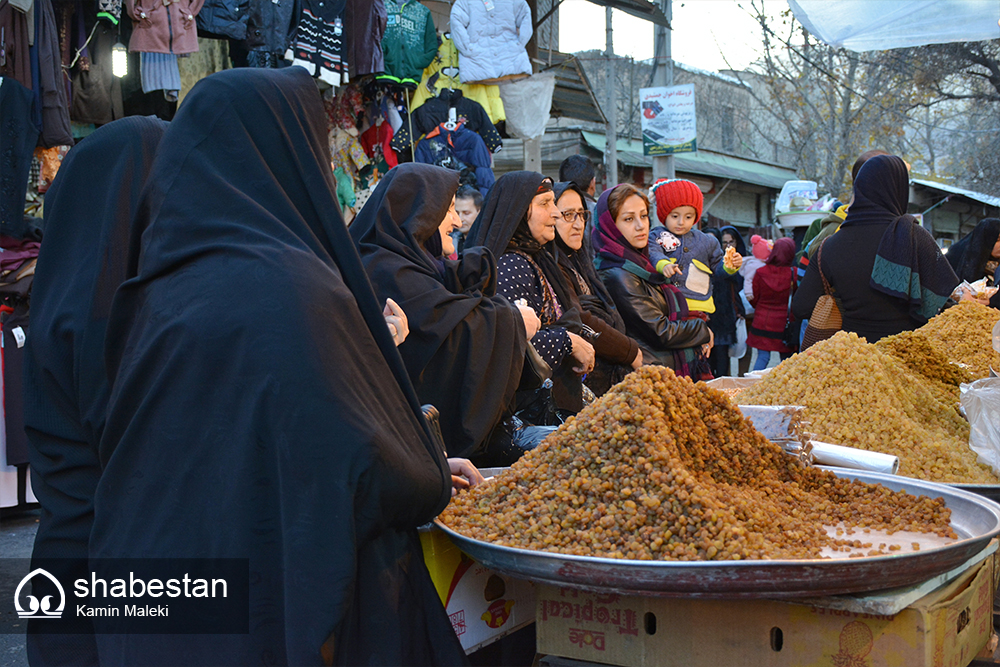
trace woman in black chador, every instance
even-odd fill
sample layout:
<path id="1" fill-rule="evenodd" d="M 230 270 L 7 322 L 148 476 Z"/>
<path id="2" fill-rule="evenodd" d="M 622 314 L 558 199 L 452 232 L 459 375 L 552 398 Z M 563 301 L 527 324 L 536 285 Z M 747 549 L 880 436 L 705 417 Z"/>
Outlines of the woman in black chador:
<path id="1" fill-rule="evenodd" d="M 131 226 L 142 190 L 167 123 L 150 117 L 128 117 L 103 126 L 70 152 L 46 196 L 45 235 L 32 286 L 31 329 L 25 345 L 25 416 L 33 489 L 43 508 L 33 550 L 34 567 L 43 567 L 64 581 L 71 581 L 86 568 L 95 494 L 101 471 L 97 447 L 104 427 L 109 388 L 104 362 L 105 330 L 114 292 L 127 276 L 126 264 L 130 243 L 137 242 L 142 230 Z M 90 619 L 76 619 L 77 627 L 42 635 L 53 622 L 29 621 L 28 654 L 31 665 L 98 664 Z M 44 577 L 33 578 L 33 592 L 39 600 L 47 594 Z"/>
<path id="2" fill-rule="evenodd" d="M 376 298 L 336 205 L 321 99 L 313 81 L 301 67 L 281 70 L 228 70 L 197 83 L 163 138 L 140 214 L 149 217 L 134 275 L 116 293 L 108 327 L 107 364 L 113 383 L 100 453 L 104 471 L 97 491 L 90 557 L 249 557 L 250 575 L 250 632 L 246 635 L 97 635 L 101 665 L 358 665 L 462 664 L 466 660 L 424 565 L 415 527 L 432 520 L 448 503 L 452 485 L 445 453 L 433 440 Z"/>
<path id="3" fill-rule="evenodd" d="M 491 431 L 511 405 L 520 380 L 525 357 L 526 335 L 537 331 L 538 321 L 529 307 L 519 309 L 497 293 L 496 258 L 484 247 L 465 248 L 456 262 L 443 258 L 453 252 L 451 230 L 461 222 L 453 210 L 458 183 L 457 172 L 425 164 L 403 164 L 389 171 L 353 223 L 350 230 L 380 301 L 388 298 L 396 301 L 407 315 L 410 335 L 398 348 L 421 403 L 433 404 L 440 411 L 442 432 L 449 455 L 465 457 L 483 455 Z M 529 320 L 527 331 L 522 315 Z"/>

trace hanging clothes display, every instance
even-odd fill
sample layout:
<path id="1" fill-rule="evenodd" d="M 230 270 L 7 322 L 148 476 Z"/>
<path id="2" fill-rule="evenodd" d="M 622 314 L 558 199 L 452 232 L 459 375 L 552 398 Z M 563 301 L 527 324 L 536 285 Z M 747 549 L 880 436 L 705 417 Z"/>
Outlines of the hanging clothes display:
<path id="1" fill-rule="evenodd" d="M 288 48 L 294 28 L 294 21 L 297 17 L 296 12 L 296 4 L 294 0 L 250 0 L 250 5 L 245 44 L 248 50 L 245 63 L 250 67 L 263 68 L 277 68 Z"/>
<path id="2" fill-rule="evenodd" d="M 507 119 L 498 86 L 494 85 L 471 84 L 461 83 L 459 53 L 448 32 L 443 37 L 436 57 L 424 71 L 422 79 L 413 96 L 411 103 L 413 109 L 418 108 L 429 99 L 437 97 L 443 89 L 461 90 L 465 98 L 478 103 L 483 106 L 490 120 L 494 125 Z"/>
<path id="3" fill-rule="evenodd" d="M 2 39 L 0 46 L 6 56 L 0 64 L 0 76 L 16 79 L 23 87 L 32 89 L 32 77 L 28 35 L 29 29 L 28 17 L 24 12 L 17 10 L 9 0 L 0 0 L 0 32 Z"/>
<path id="4" fill-rule="evenodd" d="M 38 130 L 31 120 L 33 100 L 32 92 L 12 77 L 1 77 L 0 82 L 0 233 L 15 237 L 20 235 L 24 225 L 23 219 L 27 187 L 33 152 L 38 136 Z"/>
<path id="5" fill-rule="evenodd" d="M 346 0 L 299 0 L 301 7 L 298 23 L 292 42 L 284 57 L 294 65 L 303 67 L 313 76 L 333 86 L 340 86 L 348 83 L 348 67 L 344 57 L 344 14 L 346 7 Z"/>
<path id="6" fill-rule="evenodd" d="M 438 39 L 432 16 L 428 8 L 415 0 L 385 0 L 387 15 L 387 25 L 382 44 L 384 56 L 384 74 L 378 76 L 378 80 L 384 80 L 414 88 L 419 81 L 423 71 L 433 60 L 438 50 Z"/>
<path id="7" fill-rule="evenodd" d="M 412 112 L 412 125 L 414 133 L 418 138 L 430 131 L 440 124 L 449 120 L 449 109 L 455 108 L 457 120 L 462 120 L 465 127 L 480 135 L 490 153 L 496 153 L 502 146 L 502 140 L 482 105 L 466 98 L 461 90 L 444 89 L 437 97 L 430 99 Z M 410 147 L 409 126 L 404 123 L 393 139 L 392 146 L 399 154 Z"/>
<path id="8" fill-rule="evenodd" d="M 86 68 L 79 66 L 71 71 L 72 93 L 70 116 L 71 121 L 80 123 L 102 125 L 124 116 L 121 80 L 113 74 L 111 50 L 117 38 L 115 29 L 100 21 L 93 29 L 87 54 L 89 63 Z"/>
<path id="9" fill-rule="evenodd" d="M 196 20 L 199 33 L 207 37 L 226 38 L 237 40 L 244 40 L 247 35 L 247 26 L 249 18 L 250 0 L 206 0 L 197 16 Z M 104 2 L 109 0 L 100 0 Z"/>
<path id="10" fill-rule="evenodd" d="M 35 94 L 36 107 L 41 113 L 41 133 L 38 142 L 40 146 L 47 148 L 60 145 L 74 145 L 74 141 L 70 127 L 69 108 L 66 85 L 60 56 L 59 35 L 52 0 L 35 0 L 36 42 L 30 49 L 34 79 L 37 73 L 37 85 L 33 80 L 32 89 Z"/>
<path id="11" fill-rule="evenodd" d="M 432 130 L 417 144 L 415 152 L 415 161 L 440 166 L 460 172 L 460 182 L 477 188 L 485 196 L 496 180 L 491 167 L 491 157 L 481 137 L 460 123 L 453 129 L 446 128 L 446 124 L 442 124 Z"/>
<path id="12" fill-rule="evenodd" d="M 532 73 L 531 62 L 525 49 L 533 33 L 531 10 L 525 0 L 456 0 L 451 10 L 451 34 L 460 55 L 460 77 L 463 82 L 488 82 L 510 76 Z"/>
<path id="13" fill-rule="evenodd" d="M 348 0 L 345 14 L 346 38 L 345 57 L 350 66 L 350 76 L 355 79 L 365 75 L 384 72 L 385 64 L 382 43 L 387 28 L 387 11 L 383 0 Z"/>
<path id="14" fill-rule="evenodd" d="M 133 21 L 133 32 L 129 42 L 129 50 L 133 52 L 172 54 L 176 55 L 197 52 L 198 48 L 196 18 L 205 0 L 177 0 L 168 4 L 162 0 L 126 0 L 128 12 Z"/>
<path id="15" fill-rule="evenodd" d="M 177 101 L 181 85 L 180 75 L 177 55 L 171 54 L 140 52 L 140 66 L 143 92 L 148 93 L 159 90 L 163 90 L 165 98 L 169 101 Z"/>

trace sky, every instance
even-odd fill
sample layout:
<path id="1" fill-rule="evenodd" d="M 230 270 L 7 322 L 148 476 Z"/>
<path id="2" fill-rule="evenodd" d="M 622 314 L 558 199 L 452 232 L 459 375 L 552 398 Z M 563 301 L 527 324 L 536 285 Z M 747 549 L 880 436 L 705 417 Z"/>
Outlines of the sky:
<path id="1" fill-rule="evenodd" d="M 710 71 L 725 69 L 742 69 L 757 59 L 760 40 L 760 28 L 748 12 L 751 0 L 672 0 L 672 54 L 675 61 Z M 565 0 L 560 7 L 560 50 L 569 53 L 585 50 L 605 48 L 605 8 L 584 0 Z M 615 10 L 612 21 L 615 53 L 643 60 L 652 58 L 654 50 L 654 31 L 652 23 Z M 788 9 L 786 0 L 764 0 L 765 12 L 780 22 L 780 13 Z"/>

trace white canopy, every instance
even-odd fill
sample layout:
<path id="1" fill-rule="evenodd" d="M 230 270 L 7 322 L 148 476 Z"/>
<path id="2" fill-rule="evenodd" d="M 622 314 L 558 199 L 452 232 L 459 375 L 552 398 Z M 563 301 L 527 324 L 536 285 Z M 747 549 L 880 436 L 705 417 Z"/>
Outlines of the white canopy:
<path id="1" fill-rule="evenodd" d="M 827 44 L 856 51 L 881 50 L 940 43 L 989 40 L 1000 38 L 1000 3 L 995 0 L 788 0 L 789 5 L 798 21 L 812 34 Z"/>

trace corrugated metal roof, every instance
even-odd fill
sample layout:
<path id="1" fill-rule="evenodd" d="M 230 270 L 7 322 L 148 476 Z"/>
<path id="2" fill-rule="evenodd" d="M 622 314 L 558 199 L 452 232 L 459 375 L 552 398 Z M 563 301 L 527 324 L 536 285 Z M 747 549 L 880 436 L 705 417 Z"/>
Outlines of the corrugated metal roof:
<path id="1" fill-rule="evenodd" d="M 588 0 L 593 3 L 602 6 L 615 8 L 642 19 L 646 19 L 656 24 L 670 28 L 669 22 L 660 7 L 646 0 Z"/>
<path id="2" fill-rule="evenodd" d="M 796 179 L 796 172 L 790 168 L 704 150 L 675 155 L 675 170 L 695 174 L 731 179 L 780 190 L 786 181 Z M 642 141 L 617 140 L 618 161 L 629 166 L 648 168 L 652 168 L 652 157 L 642 155 Z M 585 142 L 603 153 L 606 146 L 606 137 L 598 133 L 582 131 Z"/>
<path id="3" fill-rule="evenodd" d="M 539 49 L 539 59 L 553 64 L 542 70 L 555 72 L 556 78 L 556 86 L 554 91 L 550 115 L 555 117 L 560 116 L 591 122 L 606 123 L 606 118 L 594 95 L 588 79 L 575 56 L 545 49 Z"/>
<path id="4" fill-rule="evenodd" d="M 913 178 L 911 182 L 922 186 L 939 190 L 953 194 L 961 195 L 987 205 L 995 207 L 1000 207 L 1000 197 L 996 197 L 982 193 L 964 189 L 938 182 L 923 179 Z"/>

